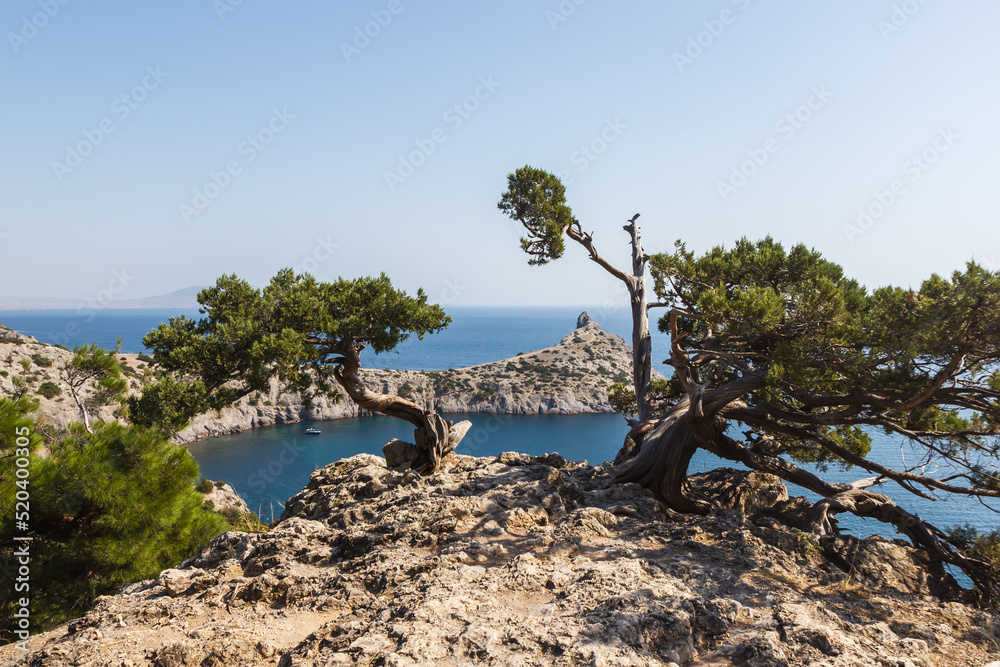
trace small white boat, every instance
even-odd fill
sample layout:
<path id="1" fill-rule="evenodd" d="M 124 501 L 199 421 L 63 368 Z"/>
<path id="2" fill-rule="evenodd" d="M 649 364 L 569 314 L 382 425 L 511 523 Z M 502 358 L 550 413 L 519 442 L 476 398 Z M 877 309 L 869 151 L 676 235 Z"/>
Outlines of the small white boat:
<path id="1" fill-rule="evenodd" d="M 305 434 L 313 435 L 317 435 L 321 434 L 321 430 L 314 428 L 308 428 L 305 430 Z"/>

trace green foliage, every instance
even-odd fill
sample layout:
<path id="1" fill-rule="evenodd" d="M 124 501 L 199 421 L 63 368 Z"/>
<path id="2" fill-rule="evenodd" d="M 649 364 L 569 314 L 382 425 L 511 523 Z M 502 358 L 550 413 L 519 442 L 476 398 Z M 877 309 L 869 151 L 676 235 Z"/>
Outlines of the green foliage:
<path id="1" fill-rule="evenodd" d="M 137 354 L 137 360 L 145 363 L 150 364 L 154 362 L 154 358 L 149 355 L 144 353 Z"/>
<path id="2" fill-rule="evenodd" d="M 46 398 L 51 399 L 61 394 L 62 392 L 61 388 L 56 384 L 50 381 L 46 381 L 40 385 L 36 391 L 36 393 Z"/>
<path id="3" fill-rule="evenodd" d="M 618 411 L 627 415 L 634 415 L 637 410 L 637 405 L 634 390 L 622 383 L 617 382 L 607 387 L 608 399 L 612 406 Z"/>
<path id="4" fill-rule="evenodd" d="M 105 406 L 123 403 L 127 394 L 127 382 L 122 376 L 121 366 L 115 356 L 116 352 L 109 352 L 93 344 L 74 346 L 74 357 L 66 363 L 62 372 L 62 378 L 69 387 L 71 393 L 79 405 L 86 420 L 88 412 L 98 410 Z M 84 399 L 83 388 L 89 389 L 89 395 Z"/>
<path id="5" fill-rule="evenodd" d="M 986 533 L 980 531 L 972 525 L 967 523 L 960 526 L 953 527 L 948 533 L 947 540 L 954 545 L 959 547 L 969 556 L 985 561 L 996 571 L 1000 571 L 1000 530 L 996 530 Z"/>
<path id="6" fill-rule="evenodd" d="M 627 378 L 617 381 L 607 387 L 608 400 L 616 410 L 632 417 L 637 411 L 637 404 L 634 391 L 630 386 L 626 384 Z M 680 396 L 680 388 L 676 382 L 655 379 L 651 381 L 653 412 L 661 412 L 670 403 Z"/>
<path id="7" fill-rule="evenodd" d="M 388 352 L 414 334 L 418 338 L 445 328 L 451 320 L 437 305 L 430 305 L 421 289 L 414 298 L 394 288 L 387 276 L 340 279 L 332 283 L 319 283 L 310 274 L 298 275 L 288 268 L 278 273 L 264 289 L 256 289 L 234 275 L 220 277 L 215 286 L 202 291 L 198 297 L 204 317 L 194 321 L 181 315 L 147 334 L 143 343 L 153 351 L 158 368 L 197 380 L 186 386 L 203 394 L 205 408 L 222 408 L 253 392 L 268 393 L 270 378 L 278 378 L 309 400 L 318 393 L 337 398 L 332 366 L 368 347 L 376 353 Z M 191 409 L 202 405 L 202 397 L 181 402 L 172 411 L 179 415 L 193 416 Z"/>
<path id="8" fill-rule="evenodd" d="M 38 367 L 51 367 L 53 363 L 52 359 L 43 355 L 39 353 L 35 353 L 30 356 L 32 360 Z"/>
<path id="9" fill-rule="evenodd" d="M 408 382 L 404 382 L 400 387 L 398 391 L 398 395 L 403 398 L 409 399 L 413 393 L 413 386 Z"/>
<path id="10" fill-rule="evenodd" d="M 176 433 L 187 426 L 191 417 L 209 408 L 206 389 L 202 381 L 175 380 L 172 375 L 165 375 L 159 379 L 143 385 L 141 394 L 130 396 L 127 401 L 129 421 L 134 424 L 152 428 L 158 428 L 170 433 Z"/>
<path id="11" fill-rule="evenodd" d="M 207 494 L 212 492 L 214 490 L 215 486 L 213 482 L 207 478 L 203 478 L 195 487 L 196 490 L 203 494 Z"/>
<path id="12" fill-rule="evenodd" d="M 220 513 L 225 519 L 228 526 L 228 530 L 240 532 L 255 533 L 265 532 L 270 528 L 267 524 L 262 522 L 256 513 L 249 511 L 238 511 L 230 509 Z"/>
<path id="13" fill-rule="evenodd" d="M 0 467 L 0 486 L 13 486 L 14 475 L 10 474 L 14 463 L 11 456 L 16 450 L 25 448 L 24 442 L 16 443 L 19 437 L 30 439 L 26 448 L 33 452 L 42 442 L 29 415 L 39 407 L 38 400 L 25 395 L 15 398 L 0 397 Z M 4 504 L 0 509 L 7 518 L 13 516 L 13 505 Z M 10 500 L 4 494 L 3 501 Z"/>
<path id="14" fill-rule="evenodd" d="M 565 249 L 563 235 L 568 227 L 576 222 L 570 207 L 566 204 L 564 187 L 557 177 L 543 170 L 524 166 L 508 176 L 508 188 L 502 195 L 498 208 L 507 215 L 523 225 L 529 236 L 520 240 L 522 249 L 531 256 L 529 264 L 540 265 L 562 256 Z"/>
<path id="15" fill-rule="evenodd" d="M 97 425 L 91 435 L 76 425 L 60 440 L 49 443 L 50 454 L 44 458 L 31 454 L 31 586 L 33 627 L 44 629 L 85 613 L 97 595 L 106 594 L 122 584 L 145 579 L 194 555 L 207 541 L 227 528 L 221 516 L 203 509 L 203 496 L 194 490 L 193 483 L 198 476 L 198 466 L 187 450 L 169 442 L 161 432 L 109 423 Z M 14 486 L 11 482 L 11 459 L 0 459 L 0 503 L 6 517 L 14 502 Z M 13 522 L 6 521 L 0 527 L 0 556 L 11 557 Z M 0 603 L 5 619 L 11 619 L 13 588 L 4 586 Z M 0 398 L 0 427 L 12 418 L 9 401 Z M 2 427 L 0 438 L 8 431 Z"/>
<path id="16" fill-rule="evenodd" d="M 674 253 L 653 256 L 650 265 L 658 298 L 679 308 L 678 332 L 689 349 L 708 346 L 721 353 L 702 370 L 716 387 L 747 373 L 748 363 L 765 381 L 744 396 L 748 407 L 730 412 L 746 424 L 770 435 L 767 451 L 814 463 L 842 462 L 841 449 L 863 458 L 871 447 L 870 438 L 860 427 L 882 427 L 888 432 L 910 434 L 953 462 L 975 450 L 992 457 L 999 451 L 988 439 L 1000 430 L 1000 409 L 994 392 L 1000 385 L 996 364 L 1000 356 L 1000 276 L 972 263 L 949 279 L 934 275 L 917 290 L 885 287 L 870 293 L 815 251 L 798 244 L 787 251 L 770 237 L 756 242 L 742 239 L 731 249 L 717 247 L 697 258 L 678 241 Z M 972 481 L 984 488 L 997 479 L 972 475 Z M 661 332 L 671 329 L 667 316 L 660 321 Z M 967 457 L 965 468 L 975 472 L 977 464 Z M 950 393 L 950 386 L 961 387 L 962 395 Z"/>

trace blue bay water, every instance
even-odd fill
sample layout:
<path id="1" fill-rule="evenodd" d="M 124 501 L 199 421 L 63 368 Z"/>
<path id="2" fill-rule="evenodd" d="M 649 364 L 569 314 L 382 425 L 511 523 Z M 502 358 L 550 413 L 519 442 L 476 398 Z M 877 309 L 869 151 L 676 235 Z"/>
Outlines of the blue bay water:
<path id="1" fill-rule="evenodd" d="M 361 452 L 380 454 L 383 443 L 395 437 L 410 441 L 413 429 L 400 420 L 379 417 L 275 426 L 196 443 L 190 446 L 206 477 L 228 481 L 265 519 L 278 515 L 285 500 L 306 485 L 311 471 L 335 460 Z M 553 345 L 573 329 L 582 307 L 455 307 L 447 309 L 454 321 L 448 329 L 420 340 L 413 338 L 400 345 L 395 352 L 380 355 L 364 354 L 364 366 L 420 370 L 440 370 L 480 364 Z M 627 430 L 621 415 L 546 415 L 524 416 L 471 414 L 448 416 L 454 420 L 468 418 L 474 425 L 458 452 L 483 456 L 515 451 L 537 454 L 555 451 L 567 458 L 597 463 L 613 459 Z M 122 352 L 143 352 L 142 337 L 160 322 L 182 313 L 197 318 L 197 310 L 136 309 L 98 311 L 93 317 L 76 311 L 0 311 L 0 323 L 44 341 L 69 346 L 90 342 L 113 348 L 119 336 L 123 337 Z M 944 503 L 920 499 L 892 483 L 873 489 L 888 495 L 905 507 L 943 528 L 967 522 L 984 531 L 1000 528 L 1000 516 L 973 499 L 953 498 Z M 917 457 L 897 440 L 876 432 L 871 459 L 893 467 Z M 631 320 L 624 303 L 620 309 L 586 308 L 604 329 L 631 340 Z M 892 528 L 871 520 L 841 515 L 841 526 L 857 535 L 882 534 L 893 538 Z M 699 452 L 691 464 L 691 472 L 736 465 Z M 823 476 L 834 481 L 851 481 L 869 475 L 862 470 L 833 470 Z M 661 360 L 668 355 L 667 337 L 654 330 L 654 360 Z M 303 429 L 312 425 L 324 431 L 321 436 L 304 436 Z M 789 493 L 816 497 L 792 486 Z"/>
<path id="2" fill-rule="evenodd" d="M 197 309 L 182 310 L 174 309 L 111 309 L 97 310 L 82 308 L 77 310 L 0 310 L 0 324 L 24 334 L 31 335 L 41 342 L 71 348 L 80 345 L 93 343 L 105 349 L 115 349 L 118 338 L 122 338 L 121 353 L 142 353 L 147 351 L 142 344 L 143 337 L 150 331 L 173 316 L 184 314 L 190 317 L 198 317 Z"/>

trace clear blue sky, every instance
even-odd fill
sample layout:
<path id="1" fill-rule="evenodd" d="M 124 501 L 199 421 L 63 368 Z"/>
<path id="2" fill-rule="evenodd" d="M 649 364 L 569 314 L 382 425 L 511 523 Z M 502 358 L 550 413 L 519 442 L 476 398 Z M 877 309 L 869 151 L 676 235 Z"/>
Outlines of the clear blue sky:
<path id="1" fill-rule="evenodd" d="M 625 266 L 628 259 L 622 223 L 638 211 L 647 250 L 669 249 L 681 237 L 695 250 L 766 234 L 815 247 L 867 285 L 915 284 L 933 272 L 950 272 L 972 258 L 1000 269 L 998 210 L 1000 4 L 981 1 L 682 2 L 529 1 L 477 2 L 278 2 L 190 0 L 163 3 L 6 0 L 0 7 L 0 119 L 0 295 L 92 298 L 125 272 L 120 298 L 138 298 L 203 284 L 231 271 L 259 285 L 285 265 L 309 269 L 322 280 L 387 272 L 397 285 L 447 304 L 592 304 L 621 297 L 613 282 L 576 247 L 549 267 L 529 267 L 518 246 L 518 227 L 495 208 L 509 172 L 526 163 L 566 175 L 568 201 L 605 256 Z M 858 222 L 859 207 L 879 215 Z"/>

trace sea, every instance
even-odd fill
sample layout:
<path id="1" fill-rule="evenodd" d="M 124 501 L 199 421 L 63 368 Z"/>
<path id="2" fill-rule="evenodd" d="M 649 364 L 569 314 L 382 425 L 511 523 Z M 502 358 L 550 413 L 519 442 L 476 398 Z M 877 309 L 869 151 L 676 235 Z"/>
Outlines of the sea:
<path id="1" fill-rule="evenodd" d="M 338 459 L 364 452 L 380 455 L 382 444 L 393 438 L 412 439 L 412 428 L 405 422 L 383 416 L 270 426 L 238 434 L 199 441 L 189 446 L 205 477 L 228 482 L 265 521 L 278 517 L 286 500 L 305 486 L 312 471 Z M 585 311 L 606 330 L 631 341 L 631 317 L 625 303 L 618 307 L 448 307 L 453 323 L 443 332 L 407 340 L 390 353 L 374 355 L 366 351 L 362 357 L 363 366 L 412 370 L 444 370 L 489 362 L 554 345 L 575 328 L 579 314 Z M 468 419 L 474 424 L 456 452 L 489 457 L 508 450 L 536 454 L 557 452 L 568 459 L 600 463 L 614 459 L 628 428 L 619 414 L 573 415 L 495 415 L 478 413 L 447 415 L 452 420 Z M 156 309 L 108 310 L 95 312 L 64 310 L 34 311 L 0 311 L 0 323 L 47 343 L 70 347 L 90 342 L 113 349 L 120 337 L 122 353 L 148 353 L 141 342 L 146 333 L 174 315 L 198 316 L 197 310 Z M 872 489 L 888 495 L 908 509 L 943 529 L 966 522 L 984 531 L 1000 528 L 1000 504 L 962 497 L 921 499 L 893 483 Z M 870 459 L 892 466 L 919 461 L 919 453 L 899 439 L 875 431 Z M 898 538 L 890 525 L 841 514 L 841 529 L 861 537 L 876 534 Z M 652 323 L 655 368 L 665 374 L 670 371 L 660 362 L 669 354 L 668 337 L 656 330 L 655 319 Z M 699 451 L 691 464 L 691 472 L 738 465 Z M 870 476 L 864 470 L 831 468 L 824 476 L 834 481 L 851 481 Z M 790 493 L 816 499 L 815 494 L 791 485 Z M 304 435 L 305 428 L 320 428 L 321 435 Z"/>
<path id="2" fill-rule="evenodd" d="M 393 351 L 376 355 L 366 350 L 362 355 L 363 366 L 406 370 L 445 370 L 495 361 L 556 344 L 575 327 L 579 315 L 584 311 L 606 331 L 617 334 L 631 343 L 631 314 L 625 302 L 619 307 L 448 307 L 447 312 L 454 320 L 445 330 L 419 338 L 412 337 L 402 343 Z M 50 344 L 57 344 L 71 349 L 77 345 L 93 343 L 106 349 L 114 349 L 120 337 L 122 353 L 144 353 L 143 337 L 161 323 L 178 316 L 200 317 L 197 307 L 186 310 L 171 309 L 39 310 L 0 310 L 0 324 Z M 657 330 L 655 318 L 651 325 L 654 349 L 668 355 L 668 337 Z M 666 367 L 658 362 L 658 370 L 667 373 Z"/>

